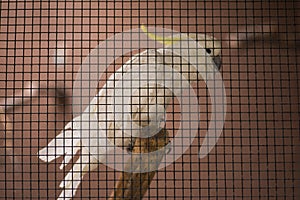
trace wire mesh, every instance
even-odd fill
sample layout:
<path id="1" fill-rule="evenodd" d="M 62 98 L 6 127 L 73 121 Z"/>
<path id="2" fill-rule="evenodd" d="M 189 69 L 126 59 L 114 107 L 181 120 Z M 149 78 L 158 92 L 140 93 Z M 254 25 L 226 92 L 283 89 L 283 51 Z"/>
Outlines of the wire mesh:
<path id="1" fill-rule="evenodd" d="M 64 169 L 59 169 L 63 156 L 49 163 L 45 163 L 38 158 L 37 152 L 48 144 L 64 127 L 72 118 L 72 90 L 77 72 L 88 55 L 99 43 L 116 34 L 145 25 L 171 29 L 183 33 L 204 33 L 220 39 L 222 43 L 222 64 L 221 71 L 227 94 L 227 108 L 226 119 L 222 134 L 217 144 L 207 157 L 199 159 L 198 152 L 208 128 L 210 113 L 209 96 L 202 81 L 197 82 L 194 87 L 198 93 L 200 109 L 202 114 L 196 139 L 185 153 L 171 165 L 157 171 L 143 199 L 298 199 L 299 195 L 300 176 L 299 151 L 300 147 L 299 130 L 299 37 L 299 1 L 134 1 L 11 1 L 3 0 L 1 4 L 0 61 L 0 97 L 2 101 L 1 108 L 1 134 L 0 199 L 56 199 L 62 191 L 59 185 L 78 158 L 78 153 Z M 109 199 L 121 173 L 99 163 L 99 166 L 85 175 L 73 199 Z M 26 97 L 24 89 L 28 84 L 38 83 L 37 94 L 31 89 Z M 104 77 L 98 77 L 103 82 L 116 69 L 113 65 Z M 175 126 L 176 111 L 171 109 L 172 119 L 169 123 L 170 127 Z M 19 106 L 9 106 L 21 100 L 30 99 Z"/>

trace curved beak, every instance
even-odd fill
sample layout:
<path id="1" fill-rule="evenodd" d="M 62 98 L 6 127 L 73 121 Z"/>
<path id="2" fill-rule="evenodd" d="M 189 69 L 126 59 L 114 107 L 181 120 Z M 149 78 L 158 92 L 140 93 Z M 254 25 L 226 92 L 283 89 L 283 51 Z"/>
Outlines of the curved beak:
<path id="1" fill-rule="evenodd" d="M 221 56 L 217 55 L 219 56 L 215 56 L 213 59 L 214 62 L 217 67 L 217 68 L 219 71 L 222 65 L 221 58 Z"/>

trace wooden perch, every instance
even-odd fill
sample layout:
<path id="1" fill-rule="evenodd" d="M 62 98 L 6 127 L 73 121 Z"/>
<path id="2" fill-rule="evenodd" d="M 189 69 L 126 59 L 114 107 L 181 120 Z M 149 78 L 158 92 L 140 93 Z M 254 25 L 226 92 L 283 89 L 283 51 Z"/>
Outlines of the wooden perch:
<path id="1" fill-rule="evenodd" d="M 122 172 L 113 192 L 108 200 L 119 200 L 123 199 L 138 200 L 142 199 L 144 195 L 148 189 L 154 176 L 155 176 L 156 171 L 153 171 L 145 173 L 132 173 Z M 134 146 L 131 153 L 146 153 L 155 151 L 160 149 L 167 145 L 169 141 L 168 134 L 167 130 L 162 129 L 159 133 L 152 137 L 148 138 L 137 138 L 135 141 Z M 158 161 L 159 163 L 163 157 L 160 154 L 160 158 L 156 156 L 154 162 L 149 162 L 148 165 L 157 165 Z M 127 165 L 131 165 L 131 163 L 127 163 Z M 135 162 L 134 160 L 131 162 Z"/>

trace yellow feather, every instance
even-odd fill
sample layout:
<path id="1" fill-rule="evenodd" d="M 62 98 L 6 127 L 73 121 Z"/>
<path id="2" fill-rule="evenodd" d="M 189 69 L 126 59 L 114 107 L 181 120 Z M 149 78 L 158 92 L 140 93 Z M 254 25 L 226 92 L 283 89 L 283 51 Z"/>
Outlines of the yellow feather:
<path id="1" fill-rule="evenodd" d="M 166 45 L 170 45 L 177 41 L 180 41 L 181 39 L 181 37 L 180 36 L 176 37 L 169 36 L 167 37 L 158 36 L 158 35 L 148 32 L 147 28 L 145 27 L 147 26 L 141 25 L 141 27 L 140 27 L 142 31 L 146 34 L 147 34 L 148 37 L 154 40 Z"/>

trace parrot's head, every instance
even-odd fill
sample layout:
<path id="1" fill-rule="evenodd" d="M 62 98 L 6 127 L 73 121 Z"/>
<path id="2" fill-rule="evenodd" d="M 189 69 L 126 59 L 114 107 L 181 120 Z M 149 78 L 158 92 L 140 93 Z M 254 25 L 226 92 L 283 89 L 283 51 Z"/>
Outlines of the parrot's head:
<path id="1" fill-rule="evenodd" d="M 187 34 L 186 37 L 190 38 L 198 42 L 198 45 L 206 50 L 207 54 L 210 56 L 217 67 L 219 70 L 221 67 L 221 43 L 219 40 L 212 36 L 204 34 Z M 148 32 L 147 28 L 143 25 L 142 24 L 141 29 L 142 31 L 147 34 L 148 37 L 161 43 L 162 43 L 167 46 L 177 42 L 181 40 L 182 39 L 182 35 L 177 37 L 176 36 L 166 37 L 162 37 L 157 35 L 153 33 Z"/>
<path id="2" fill-rule="evenodd" d="M 219 70 L 221 67 L 221 43 L 219 40 L 212 36 L 204 34 L 190 34 L 187 36 L 191 38 L 192 39 L 193 39 L 199 43 L 197 44 L 205 49 L 208 55 L 210 55 L 213 61 L 218 68 Z"/>

